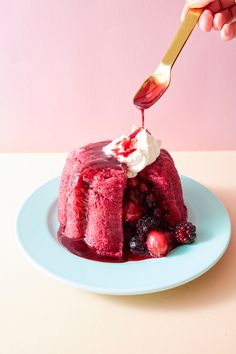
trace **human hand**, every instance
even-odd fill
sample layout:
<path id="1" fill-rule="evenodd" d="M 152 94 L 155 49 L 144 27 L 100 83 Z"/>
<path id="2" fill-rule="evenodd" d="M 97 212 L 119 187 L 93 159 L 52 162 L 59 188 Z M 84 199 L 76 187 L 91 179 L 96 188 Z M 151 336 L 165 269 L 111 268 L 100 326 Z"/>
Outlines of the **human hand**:
<path id="1" fill-rule="evenodd" d="M 216 30 L 220 31 L 220 35 L 223 40 L 230 40 L 236 37 L 236 0 L 187 0 L 182 12 L 181 19 L 183 21 L 187 13 L 190 8 L 201 8 L 206 7 L 199 19 L 199 25 L 202 30 L 206 32 L 210 32 L 212 28 Z"/>

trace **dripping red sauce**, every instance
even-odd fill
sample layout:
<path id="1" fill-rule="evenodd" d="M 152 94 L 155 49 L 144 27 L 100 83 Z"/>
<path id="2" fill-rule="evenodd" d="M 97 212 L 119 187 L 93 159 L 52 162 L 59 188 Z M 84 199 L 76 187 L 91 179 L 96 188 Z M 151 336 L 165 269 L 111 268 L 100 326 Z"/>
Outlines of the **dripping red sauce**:
<path id="1" fill-rule="evenodd" d="M 144 128 L 145 120 L 144 114 L 144 110 L 145 109 L 141 108 L 140 109 L 142 117 L 142 126 L 141 124 L 142 128 Z"/>

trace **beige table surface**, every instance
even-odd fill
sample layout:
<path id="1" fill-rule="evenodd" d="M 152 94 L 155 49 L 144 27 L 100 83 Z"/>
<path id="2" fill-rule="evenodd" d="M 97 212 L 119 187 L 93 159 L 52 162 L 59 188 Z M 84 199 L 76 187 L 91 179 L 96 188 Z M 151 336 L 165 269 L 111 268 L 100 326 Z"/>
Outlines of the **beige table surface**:
<path id="1" fill-rule="evenodd" d="M 173 154 L 179 172 L 192 178 L 205 185 L 220 198 L 228 210 L 231 217 L 233 229 L 231 242 L 223 258 L 208 272 L 192 282 L 177 288 L 160 293 L 142 296 L 132 296 L 128 297 L 96 295 L 79 290 L 54 280 L 33 266 L 20 251 L 15 235 L 15 222 L 18 209 L 25 198 L 41 184 L 61 173 L 66 154 L 0 154 L 1 173 L 0 178 L 0 213 L 1 217 L 0 278 L 1 283 L 0 300 L 0 354 L 119 354 L 124 353 L 139 354 L 143 353 L 190 354 L 236 354 L 236 242 L 235 238 L 236 198 L 236 152 L 179 152 Z"/>

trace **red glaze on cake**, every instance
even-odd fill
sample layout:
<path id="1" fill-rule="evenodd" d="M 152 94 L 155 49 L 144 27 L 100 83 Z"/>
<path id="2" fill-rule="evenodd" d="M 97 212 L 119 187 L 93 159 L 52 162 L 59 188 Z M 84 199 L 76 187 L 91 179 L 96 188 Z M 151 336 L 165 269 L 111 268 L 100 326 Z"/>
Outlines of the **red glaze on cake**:
<path id="1" fill-rule="evenodd" d="M 135 258 L 140 259 L 152 257 L 145 244 L 147 235 L 141 235 L 140 227 L 144 223 L 155 219 L 160 230 L 170 230 L 180 223 L 186 224 L 187 218 L 187 210 L 184 204 L 180 179 L 172 158 L 166 150 L 161 149 L 160 154 L 154 163 L 146 167 L 134 178 L 127 178 L 127 166 L 111 156 L 107 156 L 103 151 L 103 147 L 111 141 L 106 141 L 88 145 L 74 151 L 68 156 L 61 179 L 58 206 L 58 217 L 60 225 L 58 237 L 63 245 L 75 254 L 92 259 L 108 261 L 124 261 Z M 167 241 L 169 250 L 177 246 L 172 232 L 164 232 L 164 235 L 171 235 Z M 138 233 L 140 234 L 134 241 L 132 237 Z M 139 253 L 135 251 L 135 246 L 139 246 Z"/>

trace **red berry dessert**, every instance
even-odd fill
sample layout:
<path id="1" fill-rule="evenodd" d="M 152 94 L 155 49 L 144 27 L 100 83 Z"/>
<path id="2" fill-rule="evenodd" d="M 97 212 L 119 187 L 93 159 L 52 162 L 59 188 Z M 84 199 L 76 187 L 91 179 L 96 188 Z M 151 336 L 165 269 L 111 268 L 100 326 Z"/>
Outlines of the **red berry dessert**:
<path id="1" fill-rule="evenodd" d="M 170 154 L 165 150 L 160 148 L 160 142 L 155 140 L 145 128 L 138 128 L 128 136 L 112 141 L 107 141 L 90 144 L 69 154 L 61 178 L 58 206 L 58 217 L 60 225 L 58 236 L 60 242 L 72 252 L 80 256 L 96 260 L 120 262 L 130 260 L 164 256 L 176 246 L 193 242 L 196 235 L 195 228 L 191 223 L 187 223 L 187 210 L 183 200 L 182 189 L 179 176 Z"/>

